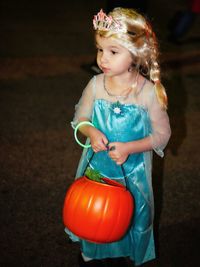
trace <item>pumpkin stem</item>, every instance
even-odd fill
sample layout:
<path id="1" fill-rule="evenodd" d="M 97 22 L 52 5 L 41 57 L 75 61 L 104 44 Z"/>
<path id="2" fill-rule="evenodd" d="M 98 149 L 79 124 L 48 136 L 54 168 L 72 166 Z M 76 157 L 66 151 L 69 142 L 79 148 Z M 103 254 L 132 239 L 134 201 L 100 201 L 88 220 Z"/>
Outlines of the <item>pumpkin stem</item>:
<path id="1" fill-rule="evenodd" d="M 89 167 L 88 167 L 85 172 L 85 176 L 90 179 L 98 182 L 103 182 L 101 178 L 103 177 L 98 170 L 95 170 Z"/>

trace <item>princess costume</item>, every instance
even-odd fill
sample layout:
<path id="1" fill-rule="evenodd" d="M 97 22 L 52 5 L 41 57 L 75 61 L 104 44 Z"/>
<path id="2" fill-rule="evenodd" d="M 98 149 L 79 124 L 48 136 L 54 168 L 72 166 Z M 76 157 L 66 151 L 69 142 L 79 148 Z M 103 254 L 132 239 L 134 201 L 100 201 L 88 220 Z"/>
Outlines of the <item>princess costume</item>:
<path id="1" fill-rule="evenodd" d="M 92 78 L 83 92 L 81 99 L 76 107 L 76 111 L 72 126 L 74 127 L 79 123 L 79 118 L 83 117 L 92 122 L 95 127 L 105 134 L 109 142 L 128 142 L 141 139 L 150 136 L 154 151 L 163 158 L 163 150 L 168 142 L 170 135 L 170 128 L 168 116 L 165 110 L 161 108 L 156 96 L 153 84 L 144 78 L 140 87 L 125 96 L 113 96 L 105 89 L 105 78 L 104 74 L 100 74 Z M 153 232 L 154 207 L 152 185 L 152 151 L 148 151 L 141 153 L 131 154 L 123 165 L 128 182 L 127 187 L 134 197 L 135 201 L 135 210 L 131 225 L 128 231 L 122 239 L 116 242 L 103 244 L 92 243 L 81 239 L 76 236 L 67 229 L 65 230 L 72 240 L 80 242 L 82 252 L 86 256 L 93 259 L 99 259 L 121 257 L 130 257 L 134 262 L 136 266 L 155 258 L 155 250 Z M 91 160 L 93 152 L 92 148 L 84 148 L 79 164 L 76 176 L 77 178 L 83 176 L 88 162 L 91 168 L 97 170 L 104 176 L 124 184 L 125 182 L 121 167 L 114 162 L 109 156 L 107 151 L 96 152 Z M 85 141 L 88 145 L 89 140 Z"/>

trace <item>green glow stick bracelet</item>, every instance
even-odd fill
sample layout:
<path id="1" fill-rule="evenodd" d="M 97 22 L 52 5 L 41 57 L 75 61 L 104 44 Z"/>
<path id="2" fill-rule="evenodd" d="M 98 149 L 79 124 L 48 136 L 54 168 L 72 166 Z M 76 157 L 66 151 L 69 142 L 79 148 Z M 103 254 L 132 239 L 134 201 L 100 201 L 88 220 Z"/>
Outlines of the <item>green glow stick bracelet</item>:
<path id="1" fill-rule="evenodd" d="M 85 145 L 81 143 L 78 139 L 77 134 L 78 128 L 83 125 L 89 125 L 94 127 L 94 126 L 91 122 L 87 121 L 83 121 L 79 123 L 78 124 L 75 128 L 74 132 L 74 136 L 77 143 L 84 148 L 88 148 L 91 147 L 91 144 Z"/>

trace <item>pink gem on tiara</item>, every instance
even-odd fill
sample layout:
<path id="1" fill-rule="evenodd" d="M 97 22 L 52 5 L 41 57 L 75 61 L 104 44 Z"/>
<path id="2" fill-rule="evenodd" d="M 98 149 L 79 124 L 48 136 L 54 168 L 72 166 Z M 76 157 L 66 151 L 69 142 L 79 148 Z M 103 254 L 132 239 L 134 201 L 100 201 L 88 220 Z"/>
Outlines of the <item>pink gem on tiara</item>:
<path id="1" fill-rule="evenodd" d="M 119 22 L 113 19 L 112 16 L 108 16 L 104 13 L 102 8 L 98 14 L 94 16 L 93 23 L 94 28 L 95 30 L 110 31 L 117 33 L 126 33 L 126 28 Z"/>

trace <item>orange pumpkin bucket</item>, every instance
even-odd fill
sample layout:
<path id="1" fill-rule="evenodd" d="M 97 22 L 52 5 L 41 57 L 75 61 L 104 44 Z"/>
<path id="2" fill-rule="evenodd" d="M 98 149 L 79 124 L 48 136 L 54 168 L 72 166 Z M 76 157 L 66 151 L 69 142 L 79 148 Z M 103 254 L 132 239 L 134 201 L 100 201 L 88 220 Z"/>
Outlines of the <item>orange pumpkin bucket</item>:
<path id="1" fill-rule="evenodd" d="M 82 239 L 96 243 L 110 243 L 119 240 L 124 236 L 128 229 L 133 215 L 134 207 L 134 200 L 130 192 L 121 184 L 107 178 L 102 178 L 104 183 L 97 182 L 89 179 L 85 176 L 79 178 L 72 184 L 67 192 L 64 203 L 63 212 L 63 221 L 65 226 L 73 233 Z"/>

